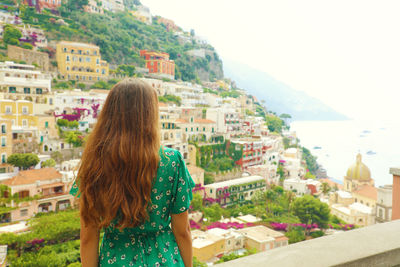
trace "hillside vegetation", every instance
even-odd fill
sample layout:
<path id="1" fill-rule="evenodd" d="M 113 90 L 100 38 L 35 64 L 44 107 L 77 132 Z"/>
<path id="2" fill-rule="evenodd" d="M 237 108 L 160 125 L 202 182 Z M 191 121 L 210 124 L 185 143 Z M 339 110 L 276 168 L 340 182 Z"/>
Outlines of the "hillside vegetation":
<path id="1" fill-rule="evenodd" d="M 102 15 L 98 14 L 86 13 L 79 9 L 69 10 L 64 6 L 60 8 L 62 21 L 59 17 L 46 12 L 40 14 L 36 13 L 34 9 L 26 6 L 20 6 L 20 16 L 24 22 L 41 28 L 45 30 L 49 41 L 56 40 L 54 41 L 64 40 L 94 43 L 99 46 L 103 58 L 113 65 L 132 64 L 140 67 L 144 67 L 144 60 L 139 56 L 139 52 L 143 49 L 166 52 L 170 54 L 170 58 L 176 61 L 176 79 L 181 79 L 186 81 L 213 80 L 219 79 L 223 78 L 222 63 L 213 47 L 207 44 L 199 44 L 192 37 L 191 42 L 183 43 L 173 32 L 167 31 L 165 25 L 159 24 L 155 18 L 152 25 L 148 25 L 138 20 L 128 11 L 116 13 L 111 13 L 107 12 Z M 190 56 L 186 52 L 193 49 L 199 49 L 203 48 L 207 50 L 206 58 Z"/>

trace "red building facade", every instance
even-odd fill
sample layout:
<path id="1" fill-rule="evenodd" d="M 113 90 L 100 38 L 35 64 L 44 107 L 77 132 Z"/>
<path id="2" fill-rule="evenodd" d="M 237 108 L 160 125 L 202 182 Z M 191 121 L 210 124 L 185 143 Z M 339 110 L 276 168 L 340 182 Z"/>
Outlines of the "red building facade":
<path id="1" fill-rule="evenodd" d="M 31 7 L 35 7 L 38 12 L 40 12 L 45 8 L 55 11 L 57 10 L 57 8 L 61 6 L 61 0 L 25 0 L 24 3 Z"/>
<path id="2" fill-rule="evenodd" d="M 174 79 L 175 75 L 175 65 L 174 61 L 169 59 L 169 54 L 164 52 L 158 52 L 143 50 L 140 51 L 140 56 L 144 58 L 145 60 L 145 66 L 149 71 L 149 73 L 156 74 L 167 77 L 167 78 Z"/>

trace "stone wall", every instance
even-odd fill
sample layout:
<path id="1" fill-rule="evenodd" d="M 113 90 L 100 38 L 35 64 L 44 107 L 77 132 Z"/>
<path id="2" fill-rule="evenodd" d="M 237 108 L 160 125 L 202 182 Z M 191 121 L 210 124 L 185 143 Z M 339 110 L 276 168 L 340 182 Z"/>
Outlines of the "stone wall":
<path id="1" fill-rule="evenodd" d="M 229 171 L 214 173 L 212 173 L 214 177 L 214 181 L 216 182 L 220 182 L 234 179 L 243 177 L 242 176 L 242 171 L 239 169 L 234 169 L 230 171 Z"/>
<path id="2" fill-rule="evenodd" d="M 50 67 L 49 57 L 47 53 L 34 51 L 32 50 L 26 49 L 11 45 L 8 45 L 7 52 L 7 54 L 8 58 L 14 60 L 19 61 L 23 60 L 24 61 L 28 64 L 37 64 L 40 68 L 41 69 L 45 71 L 49 71 Z"/>
<path id="3" fill-rule="evenodd" d="M 400 260 L 400 239 L 397 237 L 400 230 L 400 220 L 379 224 L 309 240 L 259 253 L 217 265 L 220 267 L 239 267 L 243 266 L 252 267 L 269 266 L 318 267 L 325 266 L 356 267 L 360 266 L 369 267 L 376 267 L 399 266 Z"/>

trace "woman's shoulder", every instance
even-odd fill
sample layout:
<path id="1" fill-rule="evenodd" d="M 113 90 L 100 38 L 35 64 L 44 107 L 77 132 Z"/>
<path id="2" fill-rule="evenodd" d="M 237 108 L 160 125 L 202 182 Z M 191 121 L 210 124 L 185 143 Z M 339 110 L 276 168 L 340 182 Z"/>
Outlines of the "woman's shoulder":
<path id="1" fill-rule="evenodd" d="M 166 147 L 165 148 L 164 146 L 160 148 L 160 154 L 161 162 L 168 162 L 173 161 L 182 160 L 182 156 L 180 152 L 178 150 Z"/>

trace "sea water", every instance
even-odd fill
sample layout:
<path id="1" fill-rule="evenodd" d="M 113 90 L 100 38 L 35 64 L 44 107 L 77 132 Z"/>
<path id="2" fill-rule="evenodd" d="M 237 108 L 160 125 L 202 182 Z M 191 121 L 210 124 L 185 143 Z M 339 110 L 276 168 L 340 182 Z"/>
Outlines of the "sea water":
<path id="1" fill-rule="evenodd" d="M 362 156 L 362 160 L 369 168 L 371 172 L 371 176 L 375 181 L 375 186 L 381 186 L 387 184 L 392 184 L 392 177 L 389 173 L 390 167 L 396 167 L 400 168 L 400 121 L 369 121 L 348 120 L 344 121 L 295 121 L 290 124 L 292 130 L 296 131 L 297 136 L 300 140 L 301 145 L 309 149 L 317 158 L 318 163 L 327 171 L 328 177 L 342 182 L 349 166 L 356 162 L 356 156 L 359 152 Z"/>

